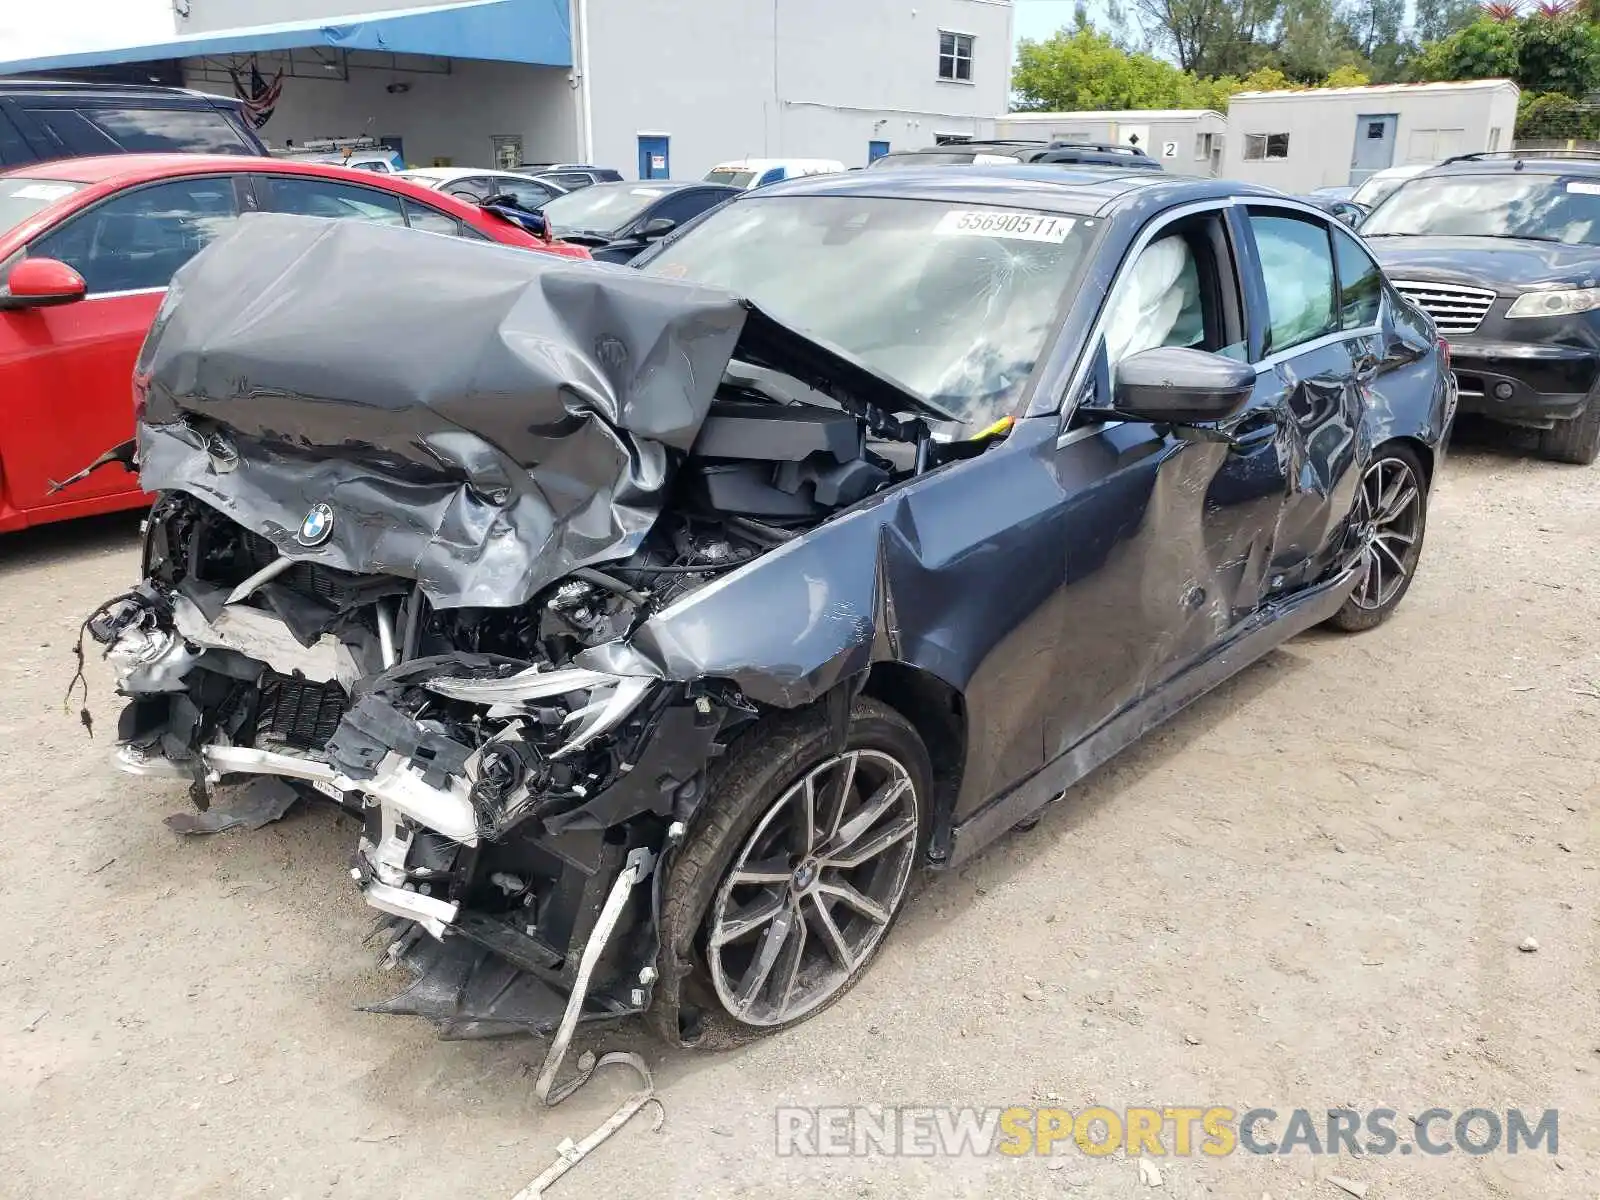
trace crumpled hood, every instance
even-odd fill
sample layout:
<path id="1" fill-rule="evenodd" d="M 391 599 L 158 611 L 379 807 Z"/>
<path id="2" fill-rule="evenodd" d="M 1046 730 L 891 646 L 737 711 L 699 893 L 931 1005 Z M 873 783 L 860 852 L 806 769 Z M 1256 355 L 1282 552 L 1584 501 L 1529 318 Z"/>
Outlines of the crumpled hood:
<path id="1" fill-rule="evenodd" d="M 658 514 L 673 467 L 694 441 L 746 320 L 747 305 L 726 292 L 595 264 L 357 221 L 250 215 L 179 272 L 143 348 L 135 374 L 142 483 L 148 490 L 186 490 L 273 540 L 285 554 L 346 569 L 414 577 L 438 607 L 517 605 L 576 567 L 633 553 Z M 318 504 L 331 510 L 332 532 L 302 527 Z"/>
<path id="2" fill-rule="evenodd" d="M 1417 279 L 1459 283 L 1466 286 L 1491 287 L 1504 294 L 1515 294 L 1534 285 L 1594 286 L 1597 280 L 1595 247 L 1516 239 L 1460 236 L 1367 236 L 1366 240 L 1390 279 Z"/>

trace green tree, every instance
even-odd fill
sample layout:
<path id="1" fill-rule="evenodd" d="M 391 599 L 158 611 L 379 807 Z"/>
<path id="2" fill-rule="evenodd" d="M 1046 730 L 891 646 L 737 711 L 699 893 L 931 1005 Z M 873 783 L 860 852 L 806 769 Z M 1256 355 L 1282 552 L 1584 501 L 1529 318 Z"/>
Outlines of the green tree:
<path id="1" fill-rule="evenodd" d="M 1323 80 L 1319 86 L 1329 88 L 1340 88 L 1366 86 L 1371 83 L 1370 77 L 1357 67 L 1347 65 L 1338 67 Z"/>
<path id="2" fill-rule="evenodd" d="M 1549 17 L 1534 15 L 1521 23 L 1516 80 L 1526 93 L 1559 93 L 1572 97 L 1582 97 L 1597 85 L 1597 61 L 1593 27 L 1576 16 Z"/>
<path id="3" fill-rule="evenodd" d="M 1416 50 L 1404 33 L 1405 0 L 1351 0 L 1340 15 L 1349 44 L 1371 80 L 1389 82 L 1399 77 L 1402 65 Z"/>
<path id="4" fill-rule="evenodd" d="M 1336 13 L 1332 0 L 1286 0 L 1277 45 L 1277 66 L 1292 78 L 1305 83 L 1314 83 L 1342 65 L 1355 65 L 1359 58 L 1351 46 L 1348 28 Z"/>
<path id="5" fill-rule="evenodd" d="M 1193 102 L 1193 80 L 1171 64 L 1142 53 L 1128 53 L 1117 47 L 1110 37 L 1090 27 L 1074 31 L 1062 30 L 1042 42 L 1024 38 L 1019 44 L 1012 86 L 1022 110 L 1057 111 L 1184 107 Z"/>
<path id="6" fill-rule="evenodd" d="M 1413 78 L 1424 81 L 1443 81 L 1494 78 L 1517 78 L 1519 73 L 1520 26 L 1483 18 L 1476 21 L 1441 41 L 1425 47 L 1410 66 Z"/>
<path id="7" fill-rule="evenodd" d="M 1135 0 L 1135 7 L 1157 48 L 1170 53 L 1181 69 L 1202 76 L 1241 74 L 1261 65 L 1271 55 L 1270 44 L 1278 24 L 1285 0 Z"/>
<path id="8" fill-rule="evenodd" d="M 1476 0 L 1416 0 L 1413 33 L 1418 42 L 1425 45 L 1442 41 L 1471 24 L 1479 18 L 1481 10 Z"/>

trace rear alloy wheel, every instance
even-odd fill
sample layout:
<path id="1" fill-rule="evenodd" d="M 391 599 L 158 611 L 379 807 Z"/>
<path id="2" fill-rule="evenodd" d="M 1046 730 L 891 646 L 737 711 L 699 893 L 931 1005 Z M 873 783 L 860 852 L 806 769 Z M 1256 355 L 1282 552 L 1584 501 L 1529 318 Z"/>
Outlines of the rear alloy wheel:
<path id="1" fill-rule="evenodd" d="M 1382 623 L 1398 606 L 1410 585 L 1420 558 L 1426 522 L 1427 494 L 1423 472 L 1414 454 L 1402 445 L 1382 446 L 1362 477 L 1351 519 L 1362 548 L 1359 579 L 1347 602 L 1330 621 L 1335 627 L 1348 631 L 1363 631 Z"/>
<path id="2" fill-rule="evenodd" d="M 848 991 L 874 958 L 903 906 L 915 867 L 926 851 L 932 783 L 928 754 L 914 728 L 897 712 L 869 698 L 854 701 L 843 746 L 837 744 L 820 709 L 775 717 L 731 748 L 692 832 L 671 866 L 661 905 L 662 977 L 649 1017 L 661 1035 L 681 1044 L 712 1048 L 737 1044 L 811 1017 Z"/>
<path id="3" fill-rule="evenodd" d="M 1558 422 L 1551 428 L 1540 432 L 1538 446 L 1540 456 L 1548 460 L 1582 466 L 1592 465 L 1600 455 L 1600 396 L 1591 400 L 1584 412 L 1574 418 Z"/>

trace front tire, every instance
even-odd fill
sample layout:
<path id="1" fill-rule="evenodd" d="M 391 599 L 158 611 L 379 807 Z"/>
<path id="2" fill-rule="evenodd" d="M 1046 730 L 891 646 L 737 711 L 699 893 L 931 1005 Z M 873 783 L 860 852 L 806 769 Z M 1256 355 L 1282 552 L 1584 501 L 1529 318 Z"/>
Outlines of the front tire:
<path id="1" fill-rule="evenodd" d="M 1351 518 L 1363 543 L 1361 574 L 1354 591 L 1329 624 L 1350 633 L 1375 628 L 1393 614 L 1409 589 L 1419 563 L 1426 526 L 1428 493 L 1425 473 L 1415 453 L 1402 443 L 1380 445 L 1362 478 Z"/>
<path id="2" fill-rule="evenodd" d="M 663 893 L 661 924 L 664 978 L 648 1017 L 657 1034 L 676 1044 L 710 1048 L 731 1046 L 789 1027 L 824 1010 L 852 987 L 877 954 L 904 905 L 914 869 L 926 852 L 933 777 L 927 751 L 915 730 L 898 712 L 865 697 L 854 702 L 843 750 L 836 753 L 821 709 L 777 717 L 736 744 L 712 785 L 705 809 L 671 868 Z"/>
<path id="3" fill-rule="evenodd" d="M 1592 465 L 1600 455 L 1600 397 L 1592 398 L 1583 413 L 1574 418 L 1558 422 L 1551 428 L 1540 432 L 1538 447 L 1540 456 L 1551 461 L 1583 466 Z"/>

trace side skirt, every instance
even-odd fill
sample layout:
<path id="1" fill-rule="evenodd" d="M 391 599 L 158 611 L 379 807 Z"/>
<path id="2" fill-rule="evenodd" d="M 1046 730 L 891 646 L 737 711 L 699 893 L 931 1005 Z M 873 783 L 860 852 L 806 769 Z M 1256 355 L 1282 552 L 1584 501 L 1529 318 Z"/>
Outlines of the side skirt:
<path id="1" fill-rule="evenodd" d="M 1358 568 L 1352 566 L 1336 578 L 1283 600 L 1255 615 L 1206 657 L 1190 665 L 1147 696 L 1121 712 L 1015 788 L 991 801 L 951 830 L 948 856 L 933 865 L 945 868 L 957 866 L 973 857 L 993 840 L 1046 805 L 1133 742 L 1282 643 L 1335 615 L 1357 583 Z"/>

